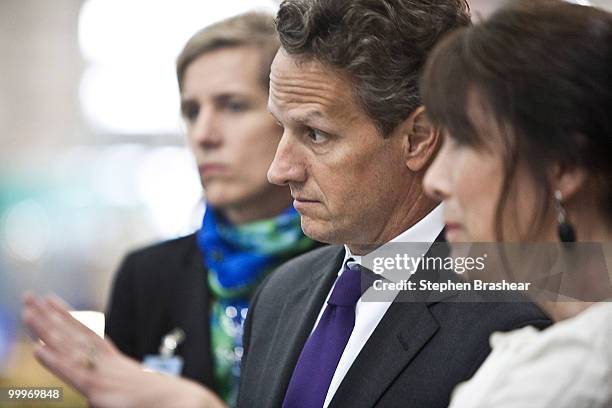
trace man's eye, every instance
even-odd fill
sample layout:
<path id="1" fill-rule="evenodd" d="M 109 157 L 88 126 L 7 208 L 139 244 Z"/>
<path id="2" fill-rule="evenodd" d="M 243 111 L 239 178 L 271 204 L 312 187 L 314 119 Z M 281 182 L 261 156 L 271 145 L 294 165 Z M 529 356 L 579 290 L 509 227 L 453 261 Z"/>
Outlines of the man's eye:
<path id="1" fill-rule="evenodd" d="M 315 143 L 321 143 L 326 141 L 329 137 L 326 133 L 321 131 L 317 129 L 310 129 L 309 132 L 309 136 L 311 140 Z"/>

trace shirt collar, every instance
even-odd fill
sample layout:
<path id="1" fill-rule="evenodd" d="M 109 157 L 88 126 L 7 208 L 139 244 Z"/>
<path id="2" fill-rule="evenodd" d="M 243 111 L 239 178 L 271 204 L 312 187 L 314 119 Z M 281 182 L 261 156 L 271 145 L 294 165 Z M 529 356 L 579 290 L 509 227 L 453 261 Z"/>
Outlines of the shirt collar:
<path id="1" fill-rule="evenodd" d="M 444 227 L 444 223 L 443 204 L 440 204 L 429 213 L 415 224 L 388 242 L 390 243 L 405 242 L 410 242 L 433 243 L 436 239 Z M 347 245 L 344 245 L 345 251 L 345 256 L 343 262 L 343 266 L 349 258 L 353 258 L 354 261 L 349 261 L 349 266 L 361 263 L 361 256 L 353 255 Z"/>

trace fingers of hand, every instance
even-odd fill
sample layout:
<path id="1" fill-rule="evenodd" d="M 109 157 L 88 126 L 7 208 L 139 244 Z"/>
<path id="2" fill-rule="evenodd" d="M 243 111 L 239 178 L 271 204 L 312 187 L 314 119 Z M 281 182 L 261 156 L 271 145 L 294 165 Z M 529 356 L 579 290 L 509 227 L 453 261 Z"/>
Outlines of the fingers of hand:
<path id="1" fill-rule="evenodd" d="M 87 396 L 92 392 L 92 384 L 96 383 L 92 379 L 92 371 L 88 369 L 74 359 L 70 359 L 65 356 L 58 353 L 52 349 L 41 344 L 35 349 L 34 354 L 37 360 L 44 366 L 64 381 L 74 387 L 79 391 Z"/>
<path id="2" fill-rule="evenodd" d="M 43 300 L 39 300 L 31 296 L 24 296 L 24 304 L 23 319 L 26 324 L 33 332 L 37 336 L 50 347 L 57 350 L 64 350 L 78 347 L 84 344 L 92 344 L 104 351 L 107 347 L 103 340 L 92 331 L 71 316 L 68 311 L 64 302 L 56 298 L 47 298 Z"/>
<path id="3" fill-rule="evenodd" d="M 36 358 L 47 368 L 63 380 L 72 385 L 85 395 L 89 395 L 95 377 L 99 371 L 98 366 L 100 361 L 108 360 L 105 358 L 101 358 L 101 354 L 108 354 L 107 350 L 113 350 L 111 346 L 93 332 L 76 320 L 69 314 L 67 305 L 61 300 L 54 298 L 39 300 L 30 295 L 25 295 L 24 300 L 23 320 L 26 324 L 45 344 L 38 347 L 35 352 Z"/>
<path id="4" fill-rule="evenodd" d="M 65 337 L 61 326 L 58 328 L 57 320 L 53 319 L 51 312 L 43 306 L 42 302 L 33 297 L 24 298 L 23 320 L 33 333 L 50 347 L 56 349 L 65 346 Z"/>
<path id="5" fill-rule="evenodd" d="M 45 298 L 44 302 L 45 306 L 50 310 L 54 312 L 54 316 L 61 320 L 63 327 L 74 337 L 77 342 L 95 346 L 99 352 L 105 352 L 109 346 L 98 335 L 86 326 L 70 315 L 69 310 L 70 307 L 60 298 L 54 295 Z"/>

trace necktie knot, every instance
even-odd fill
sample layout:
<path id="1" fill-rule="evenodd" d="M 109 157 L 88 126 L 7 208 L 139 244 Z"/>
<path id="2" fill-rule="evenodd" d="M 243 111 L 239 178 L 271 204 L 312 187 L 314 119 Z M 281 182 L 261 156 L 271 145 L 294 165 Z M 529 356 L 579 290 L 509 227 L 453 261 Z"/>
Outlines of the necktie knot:
<path id="1" fill-rule="evenodd" d="M 337 306 L 355 306 L 362 294 L 361 273 L 358 265 L 349 267 L 346 263 L 342 273 L 336 282 L 328 301 L 329 304 Z"/>

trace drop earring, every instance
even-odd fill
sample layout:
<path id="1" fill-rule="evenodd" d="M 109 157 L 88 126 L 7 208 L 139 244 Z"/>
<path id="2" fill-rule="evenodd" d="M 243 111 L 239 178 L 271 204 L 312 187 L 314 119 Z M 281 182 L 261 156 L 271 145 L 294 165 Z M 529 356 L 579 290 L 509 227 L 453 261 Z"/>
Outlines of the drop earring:
<path id="1" fill-rule="evenodd" d="M 572 242 L 576 242 L 576 235 L 574 227 L 571 225 L 567 219 L 567 214 L 562 204 L 562 195 L 561 191 L 557 190 L 554 192 L 555 200 L 558 216 L 558 233 L 560 241 L 565 243 Z"/>

